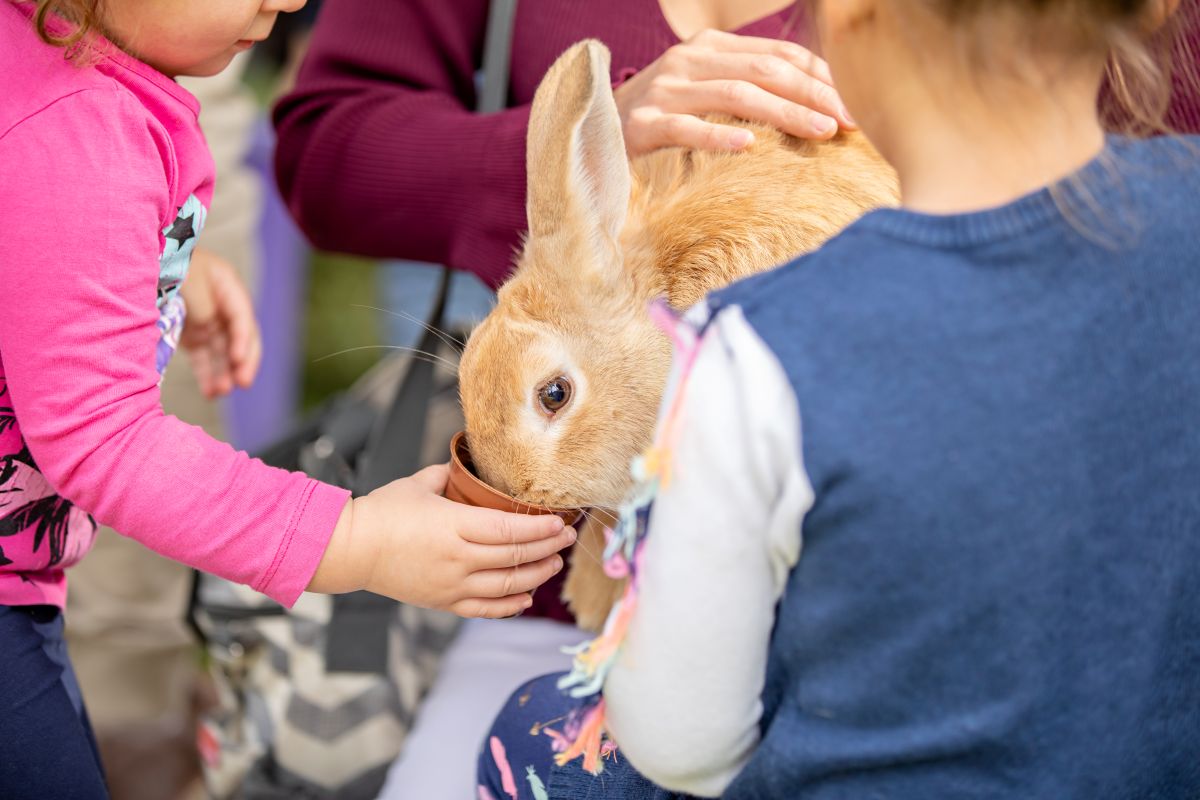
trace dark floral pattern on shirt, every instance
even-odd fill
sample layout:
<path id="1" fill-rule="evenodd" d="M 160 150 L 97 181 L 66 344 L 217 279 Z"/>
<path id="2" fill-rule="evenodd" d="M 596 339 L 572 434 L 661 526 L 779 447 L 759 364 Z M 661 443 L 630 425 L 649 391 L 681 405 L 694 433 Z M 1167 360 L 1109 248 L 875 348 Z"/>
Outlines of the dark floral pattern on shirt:
<path id="1" fill-rule="evenodd" d="M 97 527 L 94 519 L 57 494 L 39 470 L 27 446 L 20 438 L 8 388 L 4 378 L 0 375 L 0 438 L 16 438 L 19 449 L 0 456 L 0 540 L 9 539 L 25 533 L 32 536 L 13 541 L 17 546 L 10 545 L 8 554 L 0 545 L 0 568 L 14 564 L 19 550 L 29 548 L 23 560 L 34 557 L 39 568 L 54 569 L 65 566 L 64 561 L 72 560 L 90 545 Z"/>

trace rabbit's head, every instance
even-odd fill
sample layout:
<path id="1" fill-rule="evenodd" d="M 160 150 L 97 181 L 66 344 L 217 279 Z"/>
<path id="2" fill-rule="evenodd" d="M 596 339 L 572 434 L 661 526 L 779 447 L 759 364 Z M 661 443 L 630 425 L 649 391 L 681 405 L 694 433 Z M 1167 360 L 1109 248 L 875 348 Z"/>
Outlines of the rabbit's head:
<path id="1" fill-rule="evenodd" d="M 648 319 L 645 302 L 655 293 L 626 269 L 620 241 L 632 186 L 619 118 L 609 82 L 609 51 L 596 41 L 585 41 L 572 47 L 555 63 L 539 87 L 533 105 L 527 145 L 529 233 L 514 277 L 500 290 L 496 308 L 472 334 L 460 364 L 460 384 L 469 443 L 480 478 L 517 498 L 546 505 L 616 507 L 629 486 L 628 463 L 649 441 L 669 364 L 669 345 Z"/>

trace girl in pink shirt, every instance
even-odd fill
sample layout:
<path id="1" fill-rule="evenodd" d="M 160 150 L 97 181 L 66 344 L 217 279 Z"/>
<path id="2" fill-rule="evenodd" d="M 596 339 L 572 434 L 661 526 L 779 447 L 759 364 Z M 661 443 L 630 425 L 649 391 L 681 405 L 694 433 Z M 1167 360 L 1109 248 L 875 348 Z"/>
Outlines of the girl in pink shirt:
<path id="1" fill-rule="evenodd" d="M 66 570 L 90 549 L 98 520 L 179 561 L 245 583 L 290 607 L 302 591 L 344 592 L 364 588 L 405 601 L 477 616 L 509 616 L 528 606 L 531 590 L 562 568 L 557 551 L 575 539 L 556 517 L 526 517 L 459 506 L 441 498 L 446 467 L 435 467 L 351 501 L 344 490 L 265 465 L 162 413 L 157 389 L 162 371 L 179 341 L 197 350 L 202 382 L 217 393 L 251 381 L 258 364 L 258 338 L 246 294 L 227 269 L 197 257 L 197 274 L 185 282 L 212 195 L 213 163 L 197 123 L 198 103 L 172 79 L 178 75 L 211 75 L 223 69 L 237 52 L 266 37 L 279 13 L 297 10 L 305 0 L 36 0 L 0 0 L 0 487 L 0 797 L 101 797 L 106 790 L 61 636 Z M 187 324 L 184 297 L 207 319 Z"/>

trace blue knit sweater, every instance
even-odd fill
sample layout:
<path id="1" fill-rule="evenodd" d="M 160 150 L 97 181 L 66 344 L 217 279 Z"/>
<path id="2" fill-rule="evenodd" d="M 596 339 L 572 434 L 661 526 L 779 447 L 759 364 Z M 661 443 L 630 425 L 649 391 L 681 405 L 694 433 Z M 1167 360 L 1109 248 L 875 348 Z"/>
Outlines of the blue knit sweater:
<path id="1" fill-rule="evenodd" d="M 870 214 L 820 252 L 718 294 L 713 306 L 736 305 L 783 366 L 800 408 L 804 462 L 816 499 L 803 524 L 804 551 L 781 599 L 768 662 L 761 745 L 725 796 L 733 800 L 775 798 L 1007 798 L 1069 800 L 1200 798 L 1200 140 L 1113 141 L 1103 156 L 1066 183 L 996 210 L 942 218 L 889 209 Z"/>

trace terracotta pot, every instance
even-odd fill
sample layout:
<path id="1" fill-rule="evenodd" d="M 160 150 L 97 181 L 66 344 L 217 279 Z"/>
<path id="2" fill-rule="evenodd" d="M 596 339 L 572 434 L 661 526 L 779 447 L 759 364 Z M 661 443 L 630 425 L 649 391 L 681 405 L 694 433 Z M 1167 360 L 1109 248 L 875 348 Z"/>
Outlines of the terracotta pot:
<path id="1" fill-rule="evenodd" d="M 567 525 L 576 525 L 583 516 L 582 510 L 545 507 L 518 500 L 490 486 L 476 476 L 467 444 L 465 431 L 461 431 L 453 437 L 450 445 L 451 455 L 449 480 L 445 492 L 445 497 L 451 500 L 473 506 L 534 515 L 557 514 Z"/>

